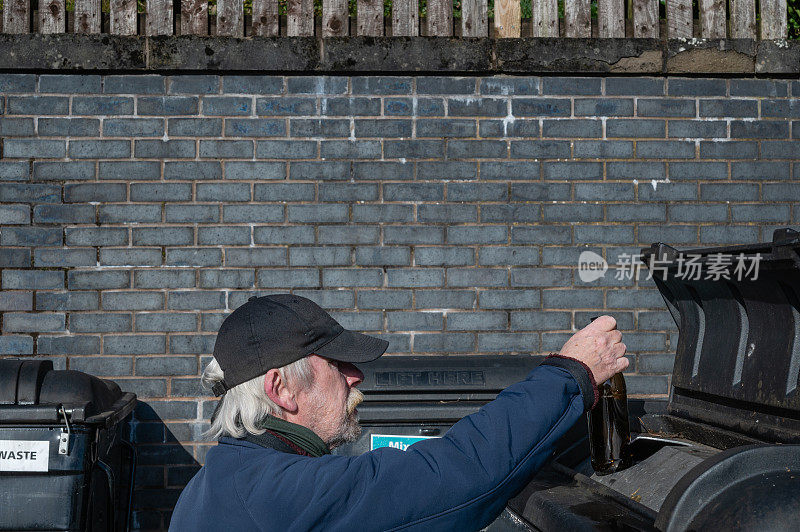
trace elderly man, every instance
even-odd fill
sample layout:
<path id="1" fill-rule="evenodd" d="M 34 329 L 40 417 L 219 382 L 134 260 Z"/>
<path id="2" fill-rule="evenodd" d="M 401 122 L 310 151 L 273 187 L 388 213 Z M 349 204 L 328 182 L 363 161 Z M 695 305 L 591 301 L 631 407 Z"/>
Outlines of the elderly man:
<path id="1" fill-rule="evenodd" d="M 356 387 L 364 377 L 354 364 L 380 357 L 389 345 L 386 341 L 344 329 L 314 302 L 298 296 L 283 294 L 252 298 L 226 318 L 218 332 L 213 359 L 204 372 L 203 380 L 221 399 L 207 435 L 220 441 L 207 455 L 205 464 L 183 491 L 171 518 L 170 531 L 422 530 L 477 530 L 490 523 L 549 457 L 558 439 L 597 401 L 597 385 L 627 367 L 625 348 L 613 317 L 602 316 L 571 337 L 558 354 L 549 356 L 520 382 L 507 388 L 493 401 L 456 423 L 444 436 L 415 443 L 404 451 L 384 447 L 355 457 L 330 455 L 330 449 L 359 437 L 356 405 L 363 399 Z"/>

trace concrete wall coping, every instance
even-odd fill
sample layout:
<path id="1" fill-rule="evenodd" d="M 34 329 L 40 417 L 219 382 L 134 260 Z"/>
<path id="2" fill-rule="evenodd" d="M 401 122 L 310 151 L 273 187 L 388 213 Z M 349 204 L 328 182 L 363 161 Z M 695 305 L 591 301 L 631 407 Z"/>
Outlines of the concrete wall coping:
<path id="1" fill-rule="evenodd" d="M 0 71 L 109 71 L 147 72 L 202 71 L 350 73 L 383 73 L 556 74 L 719 75 L 796 77 L 800 71 L 800 41 L 706 40 L 520 38 L 514 39 L 420 37 L 267 37 L 240 38 L 208 36 L 134 36 L 63 34 L 0 34 Z"/>

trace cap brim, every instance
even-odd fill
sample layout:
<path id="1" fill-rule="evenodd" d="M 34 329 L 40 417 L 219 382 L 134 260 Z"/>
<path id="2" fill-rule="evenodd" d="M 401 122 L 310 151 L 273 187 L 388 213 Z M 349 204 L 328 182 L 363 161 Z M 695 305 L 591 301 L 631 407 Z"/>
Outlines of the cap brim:
<path id="1" fill-rule="evenodd" d="M 369 362 L 378 358 L 388 349 L 389 342 L 382 339 L 345 329 L 344 331 L 331 341 L 314 351 L 318 355 L 335 360 L 346 362 L 357 363 Z"/>

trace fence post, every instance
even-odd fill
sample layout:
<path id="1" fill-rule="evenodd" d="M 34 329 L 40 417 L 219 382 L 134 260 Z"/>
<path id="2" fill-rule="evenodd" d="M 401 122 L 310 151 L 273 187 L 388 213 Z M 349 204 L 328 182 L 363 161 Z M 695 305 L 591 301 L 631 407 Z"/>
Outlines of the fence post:
<path id="1" fill-rule="evenodd" d="M 38 15 L 39 19 L 39 33 L 44 34 L 61 33 L 65 33 L 65 29 L 66 21 L 64 0 L 41 0 L 39 3 Z"/>
<path id="2" fill-rule="evenodd" d="M 633 0 L 633 36 L 636 38 L 659 38 L 659 4 L 658 0 Z"/>
<path id="3" fill-rule="evenodd" d="M 322 13 L 322 29 L 323 37 L 340 36 L 347 36 L 349 33 L 349 23 L 348 4 L 347 0 L 323 0 Z"/>
<path id="4" fill-rule="evenodd" d="M 278 4 L 277 0 L 253 0 L 252 5 L 252 35 L 257 36 L 279 36 L 279 25 Z"/>
<path id="5" fill-rule="evenodd" d="M 204 0 L 181 0 L 181 11 L 180 15 L 181 25 L 181 34 L 204 35 L 208 35 L 208 3 Z"/>
<path id="6" fill-rule="evenodd" d="M 217 5 L 217 35 L 223 36 L 244 37 L 243 10 L 243 0 L 218 0 Z"/>
<path id="7" fill-rule="evenodd" d="M 565 36 L 569 38 L 586 38 L 591 37 L 591 9 L 590 0 L 565 0 L 564 6 Z"/>
<path id="8" fill-rule="evenodd" d="M 467 37 L 488 37 L 488 4 L 487 0 L 462 0 L 462 36 Z M 497 16 L 497 7 L 495 7 L 495 20 Z"/>
<path id="9" fill-rule="evenodd" d="M 494 16 L 495 36 L 498 38 L 518 38 L 521 34 L 521 23 L 520 0 L 495 0 L 494 7 Z"/>
<path id="10" fill-rule="evenodd" d="M 533 37 L 559 37 L 557 0 L 533 1 L 532 12 L 532 21 Z"/>
<path id="11" fill-rule="evenodd" d="M 173 9 L 172 0 L 146 0 L 146 35 L 173 35 Z"/>
<path id="12" fill-rule="evenodd" d="M 383 29 L 383 22 L 384 18 L 383 11 L 383 0 L 357 0 L 357 35 L 372 36 L 382 36 L 384 32 Z"/>
<path id="13" fill-rule="evenodd" d="M 96 34 L 101 32 L 101 0 L 75 0 L 74 9 L 74 32 L 80 34 Z"/>
<path id="14" fill-rule="evenodd" d="M 312 36 L 314 32 L 314 16 L 312 0 L 288 0 L 287 7 L 287 36 Z"/>
<path id="15" fill-rule="evenodd" d="M 761 30 L 761 39 L 766 40 L 786 39 L 788 30 L 787 21 L 787 4 L 786 0 L 760 0 Z"/>
<path id="16" fill-rule="evenodd" d="M 598 34 L 600 38 L 625 38 L 625 11 L 624 0 L 598 0 L 598 5 L 597 9 L 598 17 L 598 25 L 599 29 Z"/>
<path id="17" fill-rule="evenodd" d="M 452 36 L 452 2 L 449 0 L 429 0 L 427 6 L 427 28 L 429 36 Z"/>
<path id="18" fill-rule="evenodd" d="M 666 0 L 666 6 L 668 30 L 668 38 L 672 39 L 677 38 L 688 38 L 692 37 L 693 28 L 692 9 L 692 0 Z"/>
<path id="19" fill-rule="evenodd" d="M 137 32 L 137 4 L 136 0 L 110 0 L 110 30 L 112 34 L 123 35 L 135 35 Z"/>
<path id="20" fill-rule="evenodd" d="M 724 39 L 726 36 L 726 17 L 724 0 L 699 0 L 701 34 L 701 38 Z"/>
<path id="21" fill-rule="evenodd" d="M 3 14 L 4 20 L 3 33 L 15 34 L 30 33 L 29 21 L 30 15 L 28 0 L 5 0 Z"/>
<path id="22" fill-rule="evenodd" d="M 755 39 L 756 33 L 755 0 L 730 0 L 731 28 L 731 38 L 740 38 Z"/>
<path id="23" fill-rule="evenodd" d="M 419 35 L 419 9 L 417 0 L 394 0 L 392 7 L 392 36 L 415 36 Z"/>

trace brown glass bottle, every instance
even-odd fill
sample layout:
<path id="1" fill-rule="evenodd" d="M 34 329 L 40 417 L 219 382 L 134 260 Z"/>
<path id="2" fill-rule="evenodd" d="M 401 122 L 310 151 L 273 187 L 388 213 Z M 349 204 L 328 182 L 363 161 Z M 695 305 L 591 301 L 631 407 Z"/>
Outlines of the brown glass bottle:
<path id="1" fill-rule="evenodd" d="M 589 439 L 592 469 L 599 475 L 604 475 L 616 472 L 629 466 L 630 462 L 629 450 L 630 434 L 625 381 L 622 373 L 617 373 L 612 378 L 598 386 L 599 394 L 599 400 L 595 408 L 588 412 Z"/>

